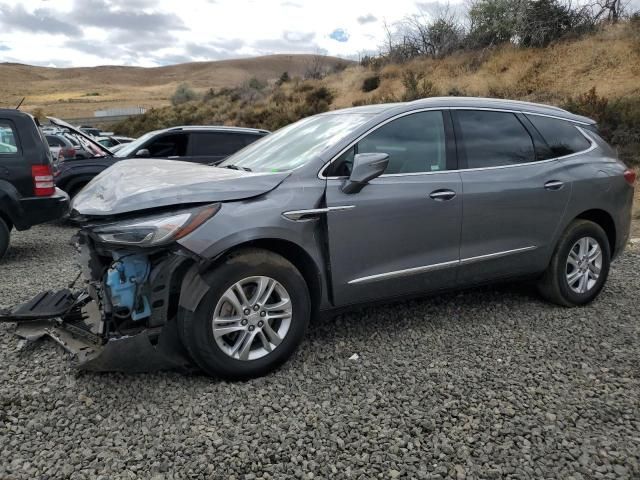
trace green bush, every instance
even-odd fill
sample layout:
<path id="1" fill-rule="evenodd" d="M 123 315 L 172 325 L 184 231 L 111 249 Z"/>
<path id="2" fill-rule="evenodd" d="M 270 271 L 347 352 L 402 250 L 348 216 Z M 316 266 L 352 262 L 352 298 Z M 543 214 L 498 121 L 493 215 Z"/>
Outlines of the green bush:
<path id="1" fill-rule="evenodd" d="M 402 97 L 402 101 L 411 101 L 423 98 L 438 96 L 439 92 L 433 83 L 429 80 L 425 78 L 422 72 L 416 72 L 412 70 L 406 70 L 402 72 L 402 83 L 405 89 L 405 91 Z"/>
<path id="2" fill-rule="evenodd" d="M 187 83 L 181 83 L 176 89 L 170 100 L 173 105 L 179 105 L 197 99 L 197 95 L 195 91 L 189 87 Z"/>
<path id="3" fill-rule="evenodd" d="M 375 90 L 379 87 L 380 83 L 380 76 L 378 75 L 374 75 L 364 79 L 361 89 L 364 92 L 370 92 Z"/>

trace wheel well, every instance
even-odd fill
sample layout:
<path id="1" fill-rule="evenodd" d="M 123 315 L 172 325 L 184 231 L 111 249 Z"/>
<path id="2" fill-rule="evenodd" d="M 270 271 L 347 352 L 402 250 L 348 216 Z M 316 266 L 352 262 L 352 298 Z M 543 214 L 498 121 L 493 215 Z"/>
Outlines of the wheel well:
<path id="1" fill-rule="evenodd" d="M 608 238 L 612 257 L 616 247 L 616 228 L 612 217 L 605 211 L 597 209 L 593 209 L 583 212 L 575 218 L 578 219 L 589 220 L 599 225 L 605 232 Z"/>
<path id="2" fill-rule="evenodd" d="M 280 239 L 259 239 L 235 246 L 224 254 L 225 258 L 230 253 L 240 248 L 249 247 L 258 248 L 270 251 L 282 256 L 290 262 L 297 268 L 304 278 L 307 284 L 310 296 L 312 307 L 312 311 L 316 311 L 320 303 L 323 288 L 320 273 L 315 263 L 311 257 L 303 248 L 292 242 Z"/>

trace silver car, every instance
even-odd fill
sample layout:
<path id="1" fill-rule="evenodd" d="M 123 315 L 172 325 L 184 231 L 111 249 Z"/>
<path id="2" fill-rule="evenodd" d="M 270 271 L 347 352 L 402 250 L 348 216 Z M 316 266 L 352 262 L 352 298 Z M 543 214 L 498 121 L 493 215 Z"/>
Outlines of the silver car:
<path id="1" fill-rule="evenodd" d="M 77 238 L 85 281 L 81 289 L 38 301 L 39 306 L 14 308 L 11 318 L 50 318 L 40 331 L 31 323 L 21 326 L 24 337 L 53 332 L 60 338 L 83 330 L 91 351 L 76 349 L 88 369 L 138 370 L 193 365 L 214 376 L 237 379 L 263 375 L 285 361 L 301 343 L 311 315 L 366 303 L 450 290 L 510 279 L 535 279 L 544 298 L 567 307 L 583 305 L 595 299 L 605 285 L 611 261 L 622 252 L 628 239 L 635 174 L 621 163 L 599 134 L 594 121 L 554 107 L 521 102 L 471 98 L 432 98 L 409 103 L 370 106 L 340 110 L 306 118 L 256 142 L 214 167 L 164 160 L 135 159 L 118 163 L 93 180 L 74 200 L 72 216 L 83 225 Z"/>

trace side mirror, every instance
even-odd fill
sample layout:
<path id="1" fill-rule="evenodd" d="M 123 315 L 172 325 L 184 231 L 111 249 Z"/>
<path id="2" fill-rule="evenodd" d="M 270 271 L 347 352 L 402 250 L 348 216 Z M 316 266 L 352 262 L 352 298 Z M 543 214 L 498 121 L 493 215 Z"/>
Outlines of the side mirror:
<path id="1" fill-rule="evenodd" d="M 342 192 L 348 194 L 359 193 L 369 181 L 381 175 L 386 170 L 389 160 L 389 155 L 385 153 L 363 153 L 356 154 L 353 161 L 353 165 L 351 175 L 342 187 Z"/>
<path id="2" fill-rule="evenodd" d="M 135 155 L 137 157 L 146 158 L 150 157 L 150 151 L 147 149 L 143 148 L 143 149 L 138 150 Z"/>

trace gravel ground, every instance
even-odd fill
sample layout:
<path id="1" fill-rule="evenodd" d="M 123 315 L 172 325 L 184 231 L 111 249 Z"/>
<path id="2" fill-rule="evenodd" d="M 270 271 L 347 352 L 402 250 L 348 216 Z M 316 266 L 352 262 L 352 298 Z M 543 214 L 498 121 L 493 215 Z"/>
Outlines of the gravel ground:
<path id="1" fill-rule="evenodd" d="M 503 286 L 368 309 L 313 323 L 299 353 L 276 374 L 246 383 L 230 383 L 169 372 L 152 374 L 77 374 L 60 348 L 49 341 L 19 351 L 12 325 L 0 325 L 0 479 L 123 478 L 446 478 L 640 478 L 640 329 L 637 310 L 640 263 L 638 248 L 615 262 L 605 293 L 590 307 L 570 310 L 547 305 L 527 286 Z M 57 226 L 45 226 L 15 235 L 10 254 L 0 266 L 0 305 L 26 300 L 41 289 L 65 285 L 74 275 L 72 251 L 66 243 L 73 230 Z M 356 352 L 360 359 L 348 360 Z"/>

